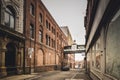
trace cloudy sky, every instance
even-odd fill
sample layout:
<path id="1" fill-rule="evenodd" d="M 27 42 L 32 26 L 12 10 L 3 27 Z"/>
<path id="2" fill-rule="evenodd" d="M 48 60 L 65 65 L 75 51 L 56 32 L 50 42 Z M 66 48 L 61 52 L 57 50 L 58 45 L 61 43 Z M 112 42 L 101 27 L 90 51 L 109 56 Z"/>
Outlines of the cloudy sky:
<path id="1" fill-rule="evenodd" d="M 72 36 L 73 40 L 76 40 L 76 43 L 79 44 L 84 44 L 85 42 L 85 34 L 84 21 L 84 17 L 86 13 L 87 0 L 42 0 L 42 1 L 48 10 L 56 21 L 59 26 L 68 26 Z"/>

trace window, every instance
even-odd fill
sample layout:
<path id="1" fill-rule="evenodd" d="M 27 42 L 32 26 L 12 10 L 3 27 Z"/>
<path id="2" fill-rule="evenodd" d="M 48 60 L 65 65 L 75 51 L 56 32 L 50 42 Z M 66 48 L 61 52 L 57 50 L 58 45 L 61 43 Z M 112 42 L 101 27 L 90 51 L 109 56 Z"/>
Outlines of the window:
<path id="1" fill-rule="evenodd" d="M 46 45 L 50 46 L 50 42 L 51 40 L 50 36 L 46 34 Z"/>
<path id="2" fill-rule="evenodd" d="M 51 24 L 49 22 L 49 31 L 51 28 Z"/>
<path id="3" fill-rule="evenodd" d="M 48 38 L 48 35 L 46 33 L 46 45 L 48 45 L 48 40 L 49 42 Z"/>
<path id="4" fill-rule="evenodd" d="M 50 45 L 50 35 L 48 41 L 49 47 Z"/>
<path id="5" fill-rule="evenodd" d="M 40 12 L 39 18 L 39 20 L 42 24 L 43 18 L 43 17 L 41 13 Z"/>
<path id="6" fill-rule="evenodd" d="M 51 39 L 52 46 L 53 48 L 53 39 Z"/>
<path id="7" fill-rule="evenodd" d="M 53 40 L 53 46 L 55 49 L 56 43 L 55 45 L 55 40 Z"/>
<path id="8" fill-rule="evenodd" d="M 57 33 L 57 38 L 58 36 L 58 31 Z"/>
<path id="9" fill-rule="evenodd" d="M 13 29 L 14 29 L 15 25 L 15 13 L 13 9 L 11 8 L 13 7 L 7 7 L 5 13 L 5 25 Z"/>
<path id="10" fill-rule="evenodd" d="M 30 6 L 30 14 L 33 15 L 34 15 L 34 5 L 32 3 Z"/>
<path id="11" fill-rule="evenodd" d="M 48 29 L 49 24 L 48 26 L 48 21 L 46 19 L 46 26 Z"/>
<path id="12" fill-rule="evenodd" d="M 57 39 L 57 49 L 59 49 L 59 41 Z"/>
<path id="13" fill-rule="evenodd" d="M 51 39 L 52 44 L 52 48 L 55 48 L 55 40 Z"/>
<path id="14" fill-rule="evenodd" d="M 34 38 L 34 27 L 31 23 L 30 25 L 30 37 L 33 38 Z"/>
<path id="15" fill-rule="evenodd" d="M 111 21 L 107 27 L 106 25 L 107 29 L 106 27 L 106 34 L 107 32 L 106 37 L 106 43 L 105 41 L 106 48 L 105 46 L 106 50 L 105 48 L 106 53 L 105 56 L 106 70 L 105 70 L 108 75 L 113 76 L 118 80 L 120 80 L 120 35 L 119 37 L 120 31 L 120 8 L 115 15 L 113 17 Z"/>
<path id="16" fill-rule="evenodd" d="M 52 34 L 53 32 L 53 26 L 52 28 Z"/>
<path id="17" fill-rule="evenodd" d="M 53 32 L 54 30 L 54 36 L 56 32 L 56 31 L 54 28 Z"/>
<path id="18" fill-rule="evenodd" d="M 39 34 L 39 42 L 42 42 L 42 39 L 43 33 L 40 29 Z"/>

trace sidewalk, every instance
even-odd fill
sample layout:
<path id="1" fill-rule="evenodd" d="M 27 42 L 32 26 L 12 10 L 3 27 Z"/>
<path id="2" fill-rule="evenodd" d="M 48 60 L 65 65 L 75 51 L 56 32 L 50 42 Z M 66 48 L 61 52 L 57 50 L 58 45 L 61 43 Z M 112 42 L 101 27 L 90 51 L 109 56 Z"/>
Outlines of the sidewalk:
<path id="1" fill-rule="evenodd" d="M 1 78 L 0 80 L 27 80 L 28 78 L 39 77 L 40 77 L 40 73 L 30 73 L 32 74 L 27 74 L 23 75 L 25 74 L 19 75 L 17 75 L 5 77 Z M 39 76 L 38 77 L 38 75 L 39 75 Z"/>
<path id="2" fill-rule="evenodd" d="M 8 76 L 1 78 L 0 79 L 1 80 L 35 80 L 41 77 L 42 76 L 47 75 L 54 74 L 59 71 L 47 71 L 45 72 L 36 73 L 26 74 L 18 75 Z"/>
<path id="3" fill-rule="evenodd" d="M 79 73 L 75 73 L 77 74 L 73 77 L 73 80 L 91 80 L 89 76 L 86 74 L 85 69 L 81 69 L 77 72 Z"/>

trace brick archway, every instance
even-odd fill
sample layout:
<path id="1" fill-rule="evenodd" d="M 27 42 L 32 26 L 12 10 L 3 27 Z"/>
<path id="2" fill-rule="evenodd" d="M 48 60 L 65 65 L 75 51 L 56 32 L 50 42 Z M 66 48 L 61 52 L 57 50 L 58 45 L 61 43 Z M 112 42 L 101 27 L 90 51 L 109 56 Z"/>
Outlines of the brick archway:
<path id="1" fill-rule="evenodd" d="M 44 53 L 42 49 L 39 49 L 37 55 L 37 66 L 41 66 L 44 65 Z"/>

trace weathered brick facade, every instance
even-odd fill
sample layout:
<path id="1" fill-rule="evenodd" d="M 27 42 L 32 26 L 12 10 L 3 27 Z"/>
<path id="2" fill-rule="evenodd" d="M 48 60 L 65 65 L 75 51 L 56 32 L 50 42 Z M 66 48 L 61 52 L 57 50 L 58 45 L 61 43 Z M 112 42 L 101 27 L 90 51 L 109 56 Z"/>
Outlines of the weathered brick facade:
<path id="1" fill-rule="evenodd" d="M 26 0 L 25 5 L 25 34 L 26 38 L 25 47 L 25 52 L 26 54 L 25 59 L 26 69 L 30 67 L 31 67 L 32 71 L 40 71 L 53 70 L 55 65 L 59 65 L 61 64 L 60 60 L 61 62 L 62 55 L 62 51 L 61 51 L 63 46 L 67 45 L 67 41 L 66 37 L 62 31 L 59 27 L 58 25 L 49 12 L 41 1 L 42 0 Z M 30 61 L 30 56 L 28 52 L 28 48 L 33 48 L 33 49 L 31 60 L 31 64 Z M 31 23 L 34 28 L 33 31 L 34 31 L 33 34 L 32 38 L 30 37 L 31 35 L 30 30 Z M 30 8 L 31 7 L 33 8 Z"/>

